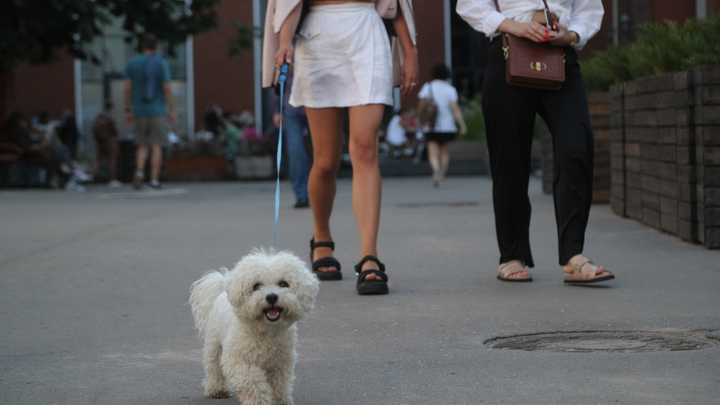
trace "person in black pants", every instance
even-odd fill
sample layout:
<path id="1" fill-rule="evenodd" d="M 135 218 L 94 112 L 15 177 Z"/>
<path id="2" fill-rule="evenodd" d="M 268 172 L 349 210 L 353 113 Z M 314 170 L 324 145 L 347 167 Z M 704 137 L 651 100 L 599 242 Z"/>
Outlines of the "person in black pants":
<path id="1" fill-rule="evenodd" d="M 535 267 L 529 243 L 531 205 L 528 196 L 532 141 L 536 113 L 542 117 L 552 134 L 555 163 L 553 190 L 559 246 L 559 262 L 565 273 L 565 282 L 586 283 L 614 279 L 613 274 L 595 265 L 582 255 L 584 247 L 584 237 L 592 201 L 594 141 L 590 124 L 587 98 L 575 49 L 581 47 L 598 29 L 603 14 L 601 0 L 575 0 L 569 10 L 565 2 L 548 0 L 549 10 L 562 16 L 560 20 L 553 14 L 558 30 L 552 31 L 540 22 L 545 22 L 545 14 L 537 8 L 536 2 L 527 0 L 502 0 L 498 7 L 510 10 L 507 15 L 497 12 L 492 0 L 459 0 L 457 12 L 472 25 L 490 36 L 498 32 L 508 33 L 538 42 L 549 42 L 564 49 L 566 78 L 560 90 L 543 90 L 506 84 L 506 63 L 500 38 L 496 37 L 491 44 L 487 70 L 482 89 L 482 103 L 493 182 L 493 198 L 497 237 L 501 255 L 498 279 L 505 281 L 533 281 L 525 267 Z M 520 7 L 526 4 L 528 13 L 522 13 Z"/>

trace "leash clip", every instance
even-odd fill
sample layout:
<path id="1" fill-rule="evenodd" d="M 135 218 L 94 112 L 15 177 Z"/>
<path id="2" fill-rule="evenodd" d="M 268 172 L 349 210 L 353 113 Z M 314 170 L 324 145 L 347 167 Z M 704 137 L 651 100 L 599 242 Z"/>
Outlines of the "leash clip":
<path id="1" fill-rule="evenodd" d="M 285 83 L 287 79 L 287 75 L 289 68 L 289 67 L 287 63 L 284 63 L 281 68 L 280 70 L 279 81 L 281 83 Z"/>

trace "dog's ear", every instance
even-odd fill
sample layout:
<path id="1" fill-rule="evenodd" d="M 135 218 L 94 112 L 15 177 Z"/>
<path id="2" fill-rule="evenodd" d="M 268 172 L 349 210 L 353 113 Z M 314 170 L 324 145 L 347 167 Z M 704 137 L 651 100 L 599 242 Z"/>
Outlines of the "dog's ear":
<path id="1" fill-rule="evenodd" d="M 226 279 L 225 286 L 225 290 L 227 294 L 228 300 L 233 307 L 240 308 L 253 291 L 248 278 L 242 276 L 240 272 L 236 270 L 229 275 Z"/>
<path id="2" fill-rule="evenodd" d="M 320 282 L 316 275 L 309 270 L 305 262 L 293 255 L 290 265 L 295 269 L 290 277 L 292 281 L 288 280 L 291 285 L 291 289 L 298 299 L 304 311 L 307 313 L 313 308 L 314 302 L 319 290 Z"/>

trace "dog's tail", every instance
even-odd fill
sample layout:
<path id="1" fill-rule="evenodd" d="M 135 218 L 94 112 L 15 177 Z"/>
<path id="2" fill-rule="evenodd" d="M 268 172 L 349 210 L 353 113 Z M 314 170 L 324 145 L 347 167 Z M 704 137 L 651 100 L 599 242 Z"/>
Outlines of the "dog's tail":
<path id="1" fill-rule="evenodd" d="M 203 277 L 192 284 L 191 289 L 190 302 L 193 315 L 195 320 L 195 324 L 202 336 L 208 323 L 210 313 L 217 298 L 223 292 L 225 288 L 224 284 L 226 275 L 229 271 L 223 268 L 219 271 L 211 271 L 205 274 Z"/>

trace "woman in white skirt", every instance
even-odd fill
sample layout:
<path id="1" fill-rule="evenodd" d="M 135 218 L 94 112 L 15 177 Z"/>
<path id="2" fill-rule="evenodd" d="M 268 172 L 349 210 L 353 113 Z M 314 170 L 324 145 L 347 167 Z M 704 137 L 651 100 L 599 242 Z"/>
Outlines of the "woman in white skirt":
<path id="1" fill-rule="evenodd" d="M 384 264 L 378 259 L 377 245 L 381 200 L 381 178 L 378 160 L 378 136 L 385 105 L 392 105 L 393 61 L 388 33 L 373 1 L 308 0 L 309 11 L 298 30 L 304 1 L 292 0 L 276 0 L 275 28 L 281 3 L 298 2 L 282 23 L 279 33 L 279 45 L 275 58 L 276 68 L 285 63 L 292 65 L 294 51 L 294 79 L 290 101 L 291 106 L 305 106 L 311 131 L 314 153 L 314 160 L 308 183 L 310 202 L 314 218 L 314 230 L 311 242 L 311 258 L 313 270 L 321 280 L 341 280 L 341 265 L 332 255 L 334 247 L 329 226 L 336 190 L 336 177 L 342 156 L 343 108 L 349 107 L 349 148 L 353 169 L 353 207 L 360 234 L 360 262 L 354 267 L 358 276 L 357 289 L 359 294 L 388 294 L 388 287 Z M 400 72 L 400 85 L 404 97 L 413 90 L 418 74 L 417 53 L 415 45 L 411 0 L 396 0 L 398 4 L 390 5 L 400 9 L 392 22 L 405 57 Z M 291 42 L 297 30 L 298 36 L 295 50 Z"/>

